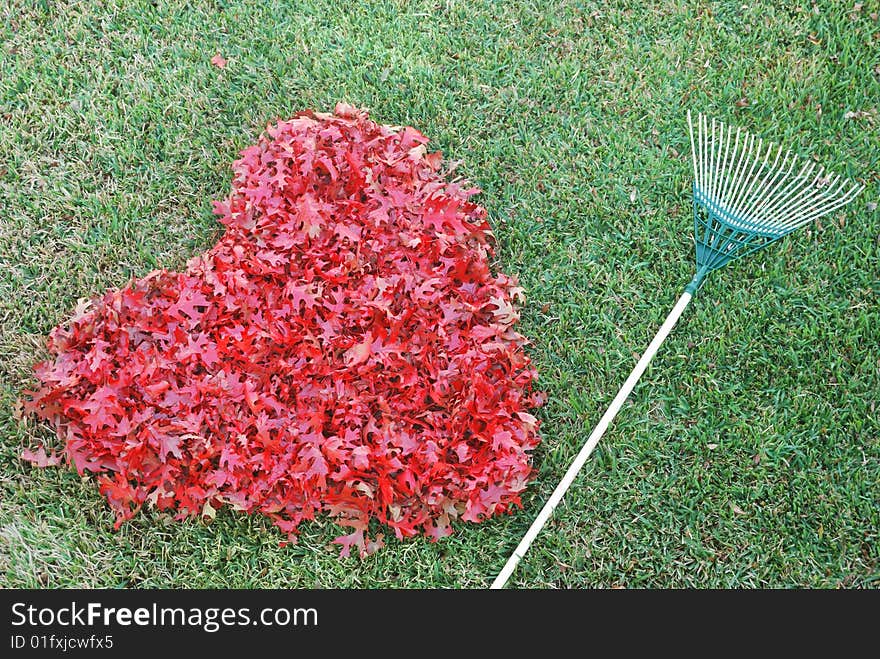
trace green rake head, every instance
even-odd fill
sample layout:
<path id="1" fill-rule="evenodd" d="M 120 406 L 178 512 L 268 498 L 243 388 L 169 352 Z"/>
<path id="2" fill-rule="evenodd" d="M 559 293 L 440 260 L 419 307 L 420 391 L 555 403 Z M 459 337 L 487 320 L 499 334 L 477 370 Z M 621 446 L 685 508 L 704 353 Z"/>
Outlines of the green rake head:
<path id="1" fill-rule="evenodd" d="M 744 131 L 727 127 L 724 123 L 698 115 L 695 127 L 688 112 L 694 171 L 693 198 L 696 252 L 698 271 L 686 289 L 692 296 L 710 272 L 766 246 L 800 227 L 849 203 L 865 187 L 827 173 L 811 161 L 798 168 L 798 156 L 757 138 Z"/>

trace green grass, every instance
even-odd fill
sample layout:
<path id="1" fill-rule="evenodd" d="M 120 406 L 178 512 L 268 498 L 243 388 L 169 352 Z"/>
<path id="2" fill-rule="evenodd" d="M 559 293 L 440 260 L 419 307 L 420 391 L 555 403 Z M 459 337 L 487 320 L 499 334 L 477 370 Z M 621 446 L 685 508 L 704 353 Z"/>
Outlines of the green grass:
<path id="1" fill-rule="evenodd" d="M 848 209 L 710 277 L 512 581 L 519 587 L 877 587 L 880 583 L 880 307 L 880 213 L 876 209 L 880 179 L 880 5 L 823 3 L 635 2 L 205 2 L 185 12 L 174 2 L 69 2 L 13 0 L 0 10 L 0 572 L 3 586 L 208 587 L 483 587 L 496 574 L 692 274 L 689 146 L 683 112 L 695 108 L 790 145 L 868 186 Z M 177 268 L 220 236 L 209 205 L 228 190 L 231 162 L 269 120 L 307 107 L 330 110 L 338 99 L 371 108 L 375 120 L 418 127 L 480 187 L 499 240 L 498 266 L 519 276 L 529 296 L 521 325 L 550 401 L 541 411 L 544 441 L 534 460 L 539 474 L 525 499 L 525 510 L 481 525 L 462 525 L 444 542 L 394 541 L 370 558 L 340 560 L 328 544 L 340 530 L 325 520 L 305 525 L 297 547 L 278 548 L 281 535 L 264 520 L 223 511 L 213 523 L 172 523 L 147 511 L 115 533 L 112 516 L 93 483 L 68 470 L 30 468 L 17 458 L 23 447 L 54 440 L 47 428 L 15 420 L 13 403 L 32 381 L 30 366 L 44 355 L 44 337 L 82 299 L 158 267 Z M 216 51 L 230 61 L 222 72 L 208 62 Z"/>

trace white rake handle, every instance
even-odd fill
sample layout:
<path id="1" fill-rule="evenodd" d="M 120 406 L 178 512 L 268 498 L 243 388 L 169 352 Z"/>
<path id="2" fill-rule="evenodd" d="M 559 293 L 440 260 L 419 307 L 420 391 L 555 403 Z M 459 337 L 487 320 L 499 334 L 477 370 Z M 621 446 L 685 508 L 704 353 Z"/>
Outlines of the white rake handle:
<path id="1" fill-rule="evenodd" d="M 686 291 L 682 295 L 664 322 L 599 422 L 534 521 L 492 584 L 491 589 L 502 589 L 521 560 L 558 505 L 607 429 L 618 413 L 659 348 L 667 337 L 692 298 L 691 293 Z"/>

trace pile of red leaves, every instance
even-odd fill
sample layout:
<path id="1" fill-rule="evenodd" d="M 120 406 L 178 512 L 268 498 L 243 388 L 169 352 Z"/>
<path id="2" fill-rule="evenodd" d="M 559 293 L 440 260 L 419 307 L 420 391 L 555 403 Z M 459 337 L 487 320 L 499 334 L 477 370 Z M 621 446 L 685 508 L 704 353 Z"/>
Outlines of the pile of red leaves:
<path id="1" fill-rule="evenodd" d="M 449 534 L 453 518 L 476 522 L 516 505 L 532 474 L 529 452 L 538 444 L 537 420 L 527 411 L 541 401 L 530 389 L 535 374 L 512 325 L 519 319 L 512 304 L 522 291 L 510 277 L 490 274 L 491 234 L 482 208 L 468 200 L 477 191 L 443 179 L 439 153 L 426 153 L 426 138 L 414 129 L 376 125 L 362 112 L 340 104 L 333 115 L 306 112 L 272 127 L 235 162 L 231 196 L 214 207 L 227 231 L 213 249 L 189 262 L 185 272 L 158 271 L 79 307 L 70 321 L 52 331 L 48 344 L 54 359 L 35 368 L 42 387 L 28 394 L 25 408 L 54 425 L 79 473 L 93 471 L 120 524 L 148 502 L 179 517 L 212 515 L 222 505 L 267 515 L 292 538 L 299 523 L 323 511 L 354 531 L 338 540 L 346 555 L 352 546 L 368 553 L 381 543 L 365 536 L 369 521 L 376 518 L 402 538 L 422 532 L 436 539 Z M 41 449 L 22 456 L 39 464 L 58 464 Z"/>

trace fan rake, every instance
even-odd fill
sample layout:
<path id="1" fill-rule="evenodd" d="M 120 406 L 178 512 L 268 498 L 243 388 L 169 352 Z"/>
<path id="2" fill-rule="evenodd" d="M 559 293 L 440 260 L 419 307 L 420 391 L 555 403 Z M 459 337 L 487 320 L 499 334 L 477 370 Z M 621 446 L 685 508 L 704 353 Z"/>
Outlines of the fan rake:
<path id="1" fill-rule="evenodd" d="M 689 111 L 687 116 L 691 143 L 694 174 L 693 191 L 694 234 L 697 266 L 696 273 L 601 419 L 540 512 L 492 584 L 493 589 L 503 588 L 512 573 L 558 505 L 654 356 L 709 273 L 764 247 L 802 226 L 843 206 L 853 200 L 864 187 L 839 176 L 828 174 L 824 168 L 809 161 L 803 164 L 796 155 L 739 129 L 735 129 L 699 114 L 695 127 Z"/>

